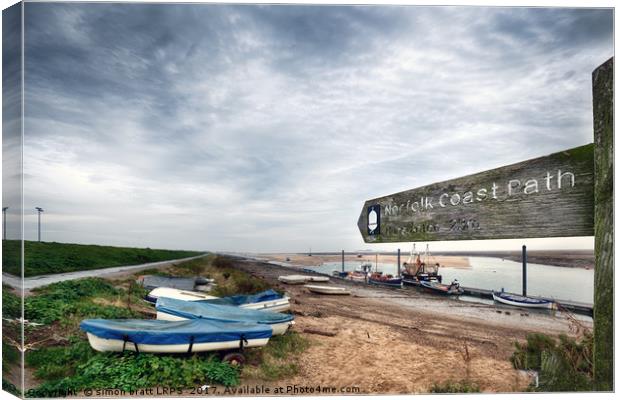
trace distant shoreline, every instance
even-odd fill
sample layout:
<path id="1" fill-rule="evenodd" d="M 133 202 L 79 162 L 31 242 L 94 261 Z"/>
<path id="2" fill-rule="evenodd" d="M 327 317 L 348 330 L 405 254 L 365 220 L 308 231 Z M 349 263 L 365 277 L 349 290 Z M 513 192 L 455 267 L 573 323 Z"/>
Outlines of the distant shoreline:
<path id="1" fill-rule="evenodd" d="M 594 250 L 533 250 L 527 252 L 527 261 L 530 263 L 569 268 L 594 269 Z M 305 265 L 310 265 L 314 263 L 341 261 L 341 253 L 331 252 L 318 252 L 309 257 L 307 253 L 268 253 L 256 254 L 260 257 L 267 257 L 277 261 L 284 261 L 288 257 L 300 264 Z M 517 262 L 522 262 L 520 251 L 472 251 L 468 252 L 460 251 L 450 251 L 448 252 L 433 252 L 432 255 L 439 258 L 450 258 L 454 260 L 465 257 L 490 257 L 504 259 Z M 374 262 L 375 252 L 346 252 L 345 257 L 347 261 L 358 260 L 369 260 Z M 381 252 L 377 254 L 381 258 L 380 262 L 385 262 L 388 258 L 392 258 L 396 256 L 396 252 Z M 401 252 L 401 262 L 406 261 L 409 256 L 409 252 Z M 356 257 L 359 253 L 362 257 Z M 458 265 L 462 267 L 467 265 Z"/>

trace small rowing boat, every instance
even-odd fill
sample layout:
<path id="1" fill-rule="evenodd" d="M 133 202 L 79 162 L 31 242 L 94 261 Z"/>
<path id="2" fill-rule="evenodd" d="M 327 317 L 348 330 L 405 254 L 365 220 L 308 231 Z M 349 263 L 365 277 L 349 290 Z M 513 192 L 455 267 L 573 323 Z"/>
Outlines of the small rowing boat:
<path id="1" fill-rule="evenodd" d="M 312 285 L 305 285 L 303 286 L 311 292 L 319 294 L 338 295 L 350 295 L 351 293 L 350 291 L 343 287 L 330 286 Z"/>
<path id="2" fill-rule="evenodd" d="M 434 293 L 445 295 L 458 295 L 463 293 L 463 289 L 459 287 L 461 286 L 455 281 L 449 285 L 442 284 L 434 281 L 420 281 L 420 286 Z"/>
<path id="3" fill-rule="evenodd" d="M 227 297 L 210 299 L 211 300 L 202 300 L 202 302 L 213 304 L 236 306 L 247 309 L 280 312 L 286 311 L 290 309 L 289 297 L 280 294 L 271 289 L 252 295 L 236 295 Z"/>
<path id="4" fill-rule="evenodd" d="M 307 281 L 312 282 L 329 282 L 330 278 L 326 276 L 307 276 Z"/>
<path id="5" fill-rule="evenodd" d="M 497 292 L 493 291 L 493 298 L 495 301 L 513 306 L 531 308 L 554 309 L 555 302 L 551 300 L 531 297 L 517 295 L 504 292 Z"/>
<path id="6" fill-rule="evenodd" d="M 149 353 L 190 353 L 236 349 L 247 347 L 257 347 L 266 345 L 272 335 L 272 330 L 269 325 L 241 323 L 226 323 L 199 319 L 176 321 L 121 319 L 117 320 L 94 319 L 89 319 L 81 321 L 80 328 L 87 333 L 89 343 L 94 350 L 102 352 L 122 352 L 126 350 Z"/>
<path id="7" fill-rule="evenodd" d="M 307 276 L 303 275 L 282 275 L 284 276 L 279 276 L 278 279 L 279 281 L 288 284 L 304 284 L 307 280 Z"/>
<path id="8" fill-rule="evenodd" d="M 204 302 L 191 302 L 161 297 L 156 302 L 157 320 L 175 321 L 189 319 L 202 319 L 223 322 L 238 322 L 269 325 L 273 330 L 273 335 L 279 335 L 284 334 L 293 323 L 294 317 L 290 314 L 279 313 L 270 311 L 253 310 L 229 305 L 211 304 Z"/>

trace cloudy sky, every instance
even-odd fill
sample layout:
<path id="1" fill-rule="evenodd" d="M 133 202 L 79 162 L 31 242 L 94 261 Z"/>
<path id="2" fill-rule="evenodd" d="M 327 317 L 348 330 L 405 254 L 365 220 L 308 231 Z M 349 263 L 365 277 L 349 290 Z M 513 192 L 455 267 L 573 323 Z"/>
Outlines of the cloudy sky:
<path id="1" fill-rule="evenodd" d="M 521 8 L 261 6 L 106 4 L 26 4 L 25 22 L 26 93 L 25 150 L 25 238 L 36 239 L 35 205 L 45 208 L 43 240 L 102 244 L 237 251 L 294 251 L 375 248 L 363 243 L 356 224 L 364 200 L 556 152 L 592 141 L 591 71 L 613 55 L 613 23 L 611 10 Z M 517 248 L 522 242 L 541 247 L 592 247 L 591 238 L 534 241 L 442 242 L 433 245 L 435 249 Z"/>

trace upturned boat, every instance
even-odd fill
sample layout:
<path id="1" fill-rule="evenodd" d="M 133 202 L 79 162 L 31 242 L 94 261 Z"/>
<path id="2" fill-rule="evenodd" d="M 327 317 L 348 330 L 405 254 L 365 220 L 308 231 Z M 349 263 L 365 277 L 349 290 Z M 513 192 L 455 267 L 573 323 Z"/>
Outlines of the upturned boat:
<path id="1" fill-rule="evenodd" d="M 312 285 L 305 285 L 303 286 L 311 292 L 319 294 L 336 295 L 350 295 L 350 291 L 343 287 L 332 286 Z"/>
<path id="2" fill-rule="evenodd" d="M 513 306 L 530 308 L 553 309 L 555 306 L 555 302 L 551 300 L 524 296 L 502 292 L 497 292 L 493 291 L 493 299 L 498 302 L 509 305 Z"/>
<path id="3" fill-rule="evenodd" d="M 420 286 L 434 293 L 445 295 L 458 295 L 464 292 L 463 291 L 458 282 L 454 281 L 449 285 L 442 284 L 437 282 L 427 281 L 420 281 Z"/>
<path id="4" fill-rule="evenodd" d="M 228 323 L 198 319 L 178 321 L 122 319 L 116 320 L 94 319 L 88 319 L 81 322 L 80 328 L 87 333 L 89 343 L 94 350 L 102 352 L 122 352 L 126 350 L 149 353 L 190 353 L 236 349 L 241 349 L 245 347 L 257 347 L 266 345 L 272 335 L 272 329 L 269 325 L 242 323 Z"/>
<path id="5" fill-rule="evenodd" d="M 294 317 L 290 314 L 279 313 L 270 311 L 252 310 L 230 305 L 212 304 L 205 302 L 193 302 L 161 297 L 156 302 L 157 320 L 175 321 L 189 319 L 202 319 L 223 322 L 239 322 L 255 324 L 265 324 L 270 326 L 273 330 L 273 335 L 279 335 L 284 334 L 293 323 Z"/>

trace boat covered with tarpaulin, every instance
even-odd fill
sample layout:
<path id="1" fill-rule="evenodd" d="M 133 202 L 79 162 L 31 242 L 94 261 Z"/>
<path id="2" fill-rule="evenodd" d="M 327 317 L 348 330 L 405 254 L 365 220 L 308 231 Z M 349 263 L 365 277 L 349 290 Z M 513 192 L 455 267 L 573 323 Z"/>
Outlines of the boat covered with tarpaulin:
<path id="1" fill-rule="evenodd" d="M 273 332 L 269 325 L 252 323 L 234 323 L 197 319 L 178 321 L 123 319 L 114 320 L 100 319 L 86 319 L 81 322 L 80 328 L 87 333 L 88 340 L 92 348 L 98 351 L 122 352 L 126 350 L 149 353 L 188 353 L 237 349 L 245 347 L 257 347 L 266 345 Z"/>
<path id="2" fill-rule="evenodd" d="M 251 295 L 237 295 L 219 298 L 210 299 L 201 301 L 209 304 L 213 304 L 235 306 L 249 309 L 279 312 L 290 309 L 289 297 L 282 295 L 271 289 Z"/>
<path id="3" fill-rule="evenodd" d="M 169 298 L 161 297 L 157 299 L 156 307 L 158 320 L 162 320 L 175 321 L 187 319 L 203 319 L 224 322 L 235 322 L 254 323 L 270 325 L 272 327 L 274 335 L 284 334 L 293 323 L 294 317 L 290 314 L 241 308 L 236 306 L 216 304 L 212 304 L 205 302 L 199 302 L 185 301 Z"/>

